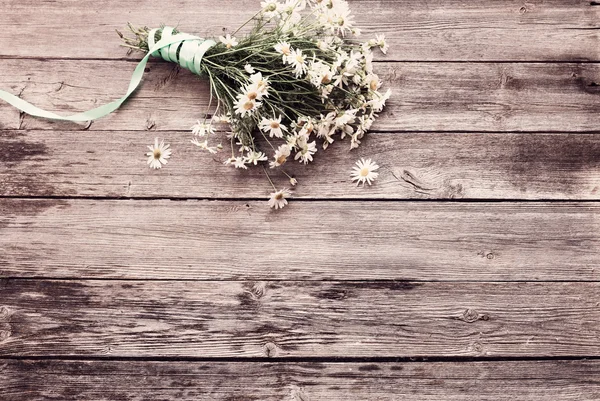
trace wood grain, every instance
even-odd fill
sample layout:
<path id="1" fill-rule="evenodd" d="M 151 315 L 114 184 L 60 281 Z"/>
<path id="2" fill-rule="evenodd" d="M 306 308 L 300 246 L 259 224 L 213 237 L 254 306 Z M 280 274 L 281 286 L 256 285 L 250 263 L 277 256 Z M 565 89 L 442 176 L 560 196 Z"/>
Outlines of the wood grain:
<path id="1" fill-rule="evenodd" d="M 267 363 L 179 362 L 31 361 L 6 361 L 0 361 L 0 398 L 16 401 L 29 401 L 53 399 L 68 400 L 176 400 L 188 401 L 213 400 L 232 401 L 236 400 L 291 401 L 324 400 L 432 401 L 447 400 L 482 401 L 548 401 L 550 395 L 560 401 L 590 401 L 600 399 L 600 370 L 598 361 L 473 362 L 457 363 Z"/>
<path id="2" fill-rule="evenodd" d="M 345 357 L 455 357 L 459 356 L 498 357 L 600 356 L 600 283 L 481 283 L 465 282 L 443 283 L 405 282 L 330 282 L 128 281 L 61 281 L 0 279 L 2 313 L 0 355 L 8 356 L 177 357 Z"/>
<path id="3" fill-rule="evenodd" d="M 395 60 L 480 60 L 545 61 L 600 60 L 600 47 L 596 29 L 600 20 L 600 11 L 588 0 L 517 1 L 403 0 L 350 0 L 357 25 L 363 29 L 365 40 L 379 33 L 384 33 L 391 45 L 389 58 Z M 36 0 L 5 0 L 0 18 L 0 25 L 6 28 L 0 31 L 0 56 L 18 57 L 120 58 L 125 56 L 126 50 L 119 47 L 119 40 L 114 31 L 123 29 L 128 21 L 140 25 L 159 26 L 163 24 L 177 25 L 183 31 L 204 36 L 220 35 L 225 28 L 232 31 L 260 8 L 258 0 L 231 0 L 215 2 L 207 0 L 180 0 L 173 4 L 156 1 L 116 0 L 96 0 L 40 2 Z"/>
<path id="4" fill-rule="evenodd" d="M 0 204 L 0 277 L 62 277 L 161 279 L 249 279 L 256 280 L 303 279 L 313 280 L 325 279 L 460 280 L 599 280 L 598 264 L 600 247 L 600 205 L 596 203 L 482 203 L 394 202 L 293 202 L 290 207 L 277 212 L 267 208 L 266 202 L 220 201 L 3 199 Z"/>
<path id="5" fill-rule="evenodd" d="M 346 142 L 335 143 L 329 150 L 318 152 L 315 163 L 306 166 L 291 161 L 285 170 L 296 177 L 300 183 L 294 191 L 294 198 L 360 199 L 600 199 L 600 134 L 416 133 L 374 133 L 365 139 L 360 149 L 348 153 Z M 146 144 L 152 143 L 156 132 L 119 131 L 108 134 L 88 131 L 57 131 L 22 130 L 3 132 L 0 136 L 0 161 L 0 196 L 26 196 L 122 197 L 211 198 L 264 197 L 270 186 L 261 168 L 242 171 L 223 165 L 226 153 L 215 156 L 200 151 L 189 143 L 190 134 L 175 131 L 160 133 L 170 143 L 175 153 L 163 171 L 153 171 L 148 168 L 144 154 Z M 350 181 L 350 169 L 359 157 L 372 158 L 381 166 L 376 184 L 367 188 L 357 188 Z M 287 177 L 282 172 L 270 170 L 276 186 L 289 186 Z"/>
<path id="6" fill-rule="evenodd" d="M 563 63 L 559 64 L 532 63 L 393 63 L 377 63 L 377 70 L 393 93 L 386 109 L 372 129 L 382 131 L 547 131 L 566 132 L 598 130 L 598 116 L 600 112 L 600 64 Z M 191 125 L 205 113 L 209 97 L 207 85 L 191 73 L 169 63 L 157 60 L 150 65 L 141 89 L 118 111 L 89 125 L 45 120 L 23 115 L 6 103 L 0 103 L 0 129 L 40 129 L 105 131 L 136 130 L 149 131 L 190 130 Z M 121 97 L 125 92 L 135 65 L 132 61 L 46 60 L 9 60 L 0 60 L 0 87 L 20 96 L 38 106 L 64 115 L 89 109 Z"/>

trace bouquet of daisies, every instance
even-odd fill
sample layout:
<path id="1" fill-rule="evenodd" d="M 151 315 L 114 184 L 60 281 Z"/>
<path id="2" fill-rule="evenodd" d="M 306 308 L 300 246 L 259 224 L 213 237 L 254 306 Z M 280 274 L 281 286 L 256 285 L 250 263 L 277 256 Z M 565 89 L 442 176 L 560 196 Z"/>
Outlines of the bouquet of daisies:
<path id="1" fill-rule="evenodd" d="M 231 142 L 231 155 L 223 163 L 242 169 L 258 164 L 282 171 L 294 186 L 297 182 L 282 167 L 292 159 L 305 164 L 311 162 L 320 145 L 324 150 L 336 139 L 349 139 L 351 149 L 357 147 L 390 96 L 390 91 L 380 92 L 382 81 L 373 70 L 373 54 L 371 49 L 377 47 L 385 54 L 388 47 L 383 35 L 362 43 L 354 38 L 360 35 L 359 29 L 355 27 L 348 3 L 342 0 L 269 0 L 261 2 L 261 11 L 234 33 L 223 36 L 205 46 L 198 44 L 193 49 L 202 48 L 201 64 L 192 65 L 192 61 L 182 63 L 180 58 L 189 56 L 190 50 L 180 46 L 160 54 L 163 58 L 189 66 L 191 70 L 209 81 L 211 90 L 209 109 L 204 117 L 193 126 L 193 144 L 213 154 L 223 149 L 221 142 L 214 138 L 218 124 L 229 124 L 228 138 Z M 133 38 L 121 35 L 127 47 L 146 52 L 166 34 L 179 34 L 171 28 L 137 28 L 129 25 Z M 289 191 L 276 189 L 269 204 L 276 208 L 285 206 Z M 158 169 L 165 155 L 157 145 L 150 150 L 148 163 Z M 241 28 L 253 22 L 249 33 L 236 37 Z M 358 174 L 356 179 L 367 178 Z"/>

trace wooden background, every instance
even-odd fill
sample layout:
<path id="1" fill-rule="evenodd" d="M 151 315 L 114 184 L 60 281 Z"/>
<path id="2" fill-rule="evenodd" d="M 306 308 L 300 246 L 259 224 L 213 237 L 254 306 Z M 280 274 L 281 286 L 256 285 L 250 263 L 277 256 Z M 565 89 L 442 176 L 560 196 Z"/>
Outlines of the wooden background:
<path id="1" fill-rule="evenodd" d="M 395 95 L 360 150 L 347 152 L 347 143 L 338 143 L 312 165 L 292 169 L 300 182 L 290 207 L 276 213 L 265 206 L 269 187 L 260 169 L 236 171 L 191 147 L 189 128 L 207 106 L 207 86 L 187 72 L 159 60 L 151 61 L 142 89 L 120 111 L 90 124 L 61 123 L 32 118 L 0 102 L 0 400 L 438 400 L 600 400 L 600 2 L 575 0 L 487 1 L 431 0 L 363 0 L 350 2 L 366 37 L 385 32 L 392 47 L 387 57 L 379 57 L 376 67 Z M 177 24 L 182 31 L 207 36 L 235 27 L 255 12 L 259 0 L 204 1 L 110 0 L 1 0 L 0 21 L 0 86 L 39 106 L 66 114 L 84 110 L 122 96 L 139 54 L 126 54 L 113 30 L 132 24 Z M 357 190 L 349 180 L 351 164 L 362 156 L 374 158 L 382 167 L 379 181 L 372 187 Z M 147 169 L 144 152 L 155 136 L 165 137 L 175 151 L 170 163 L 159 172 Z M 280 187 L 285 177 L 274 177 Z"/>

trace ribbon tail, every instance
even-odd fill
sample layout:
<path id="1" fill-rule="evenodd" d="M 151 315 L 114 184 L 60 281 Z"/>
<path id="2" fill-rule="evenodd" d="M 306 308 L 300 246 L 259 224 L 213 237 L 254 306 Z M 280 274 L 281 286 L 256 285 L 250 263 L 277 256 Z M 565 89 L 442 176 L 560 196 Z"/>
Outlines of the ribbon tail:
<path id="1" fill-rule="evenodd" d="M 127 92 L 124 96 L 119 99 L 87 111 L 78 113 L 68 116 L 62 116 L 52 112 L 44 110 L 6 91 L 0 90 L 0 99 L 8 103 L 21 111 L 33 116 L 65 121 L 82 122 L 93 120 L 103 117 L 118 109 L 138 87 L 142 79 L 148 59 L 155 52 L 170 45 L 187 40 L 204 40 L 195 36 L 184 34 L 178 34 L 167 38 L 159 40 L 148 52 L 142 60 L 138 64 L 133 72 Z"/>

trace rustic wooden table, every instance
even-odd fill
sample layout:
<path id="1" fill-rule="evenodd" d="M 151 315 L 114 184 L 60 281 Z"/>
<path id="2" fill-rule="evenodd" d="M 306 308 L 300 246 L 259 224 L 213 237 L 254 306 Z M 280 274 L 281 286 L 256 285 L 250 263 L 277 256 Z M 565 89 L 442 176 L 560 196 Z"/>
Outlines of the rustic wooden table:
<path id="1" fill-rule="evenodd" d="M 235 171 L 189 145 L 189 127 L 206 108 L 208 87 L 188 73 L 159 60 L 151 61 L 142 88 L 122 110 L 90 124 L 51 122 L 23 115 L 1 102 L 0 111 L 0 400 L 46 400 L 600 400 L 600 87 L 600 3 L 577 0 L 484 1 L 428 0 L 398 1 L 364 0 L 351 3 L 366 37 L 385 32 L 392 48 L 376 65 L 394 95 L 370 137 L 352 154 L 340 143 L 314 164 L 292 170 L 300 182 L 290 207 L 276 213 L 265 206 L 269 188 L 261 170 Z M 200 1 L 114 0 L 2 0 L 0 16 L 0 86 L 39 106 L 63 113 L 81 111 L 122 96 L 139 55 L 125 53 L 114 31 L 129 22 L 149 25 L 178 24 L 182 31 L 203 35 L 218 34 L 253 15 L 259 0 Z M 377 185 L 357 190 L 348 179 L 352 163 L 360 157 L 373 157 L 382 167 Z M 146 167 L 144 151 L 156 136 L 167 138 L 176 152 L 167 167 L 157 172 Z M 232 251 L 242 243 L 246 255 Z"/>

